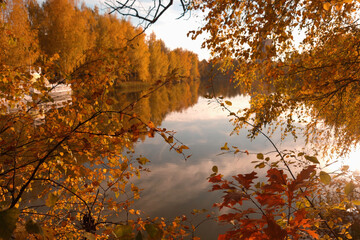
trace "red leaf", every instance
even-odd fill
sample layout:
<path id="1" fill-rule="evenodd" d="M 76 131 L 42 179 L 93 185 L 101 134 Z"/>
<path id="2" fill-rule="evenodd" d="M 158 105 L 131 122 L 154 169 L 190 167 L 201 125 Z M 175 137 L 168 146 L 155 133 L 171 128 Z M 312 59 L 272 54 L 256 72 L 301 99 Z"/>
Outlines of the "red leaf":
<path id="1" fill-rule="evenodd" d="M 233 176 L 233 178 L 237 180 L 244 188 L 249 189 L 251 185 L 253 182 L 253 180 L 257 178 L 256 174 L 258 174 L 254 171 L 249 174 L 244 174 L 246 175 L 240 174 L 236 176 Z"/>
<path id="2" fill-rule="evenodd" d="M 267 205 L 269 209 L 270 208 L 274 206 L 277 208 L 284 205 L 285 203 L 284 199 L 278 194 L 268 193 L 264 193 L 262 194 L 257 194 L 259 195 L 255 197 L 262 206 Z"/>
<path id="3" fill-rule="evenodd" d="M 209 182 L 218 183 L 216 182 L 221 182 L 222 175 L 221 174 L 217 174 L 219 175 L 216 175 L 212 177 L 209 178 Z"/>
<path id="4" fill-rule="evenodd" d="M 315 171 L 316 165 L 311 165 L 301 171 L 297 176 L 296 178 L 296 182 L 300 183 L 301 182 L 309 178 L 311 174 Z"/>
<path id="5" fill-rule="evenodd" d="M 264 229 L 265 233 L 268 235 L 270 240 L 279 240 L 284 239 L 287 235 L 287 234 L 286 230 L 282 229 L 274 220 L 270 219 L 268 219 L 267 224 L 268 222 L 268 227 Z"/>
<path id="6" fill-rule="evenodd" d="M 218 235 L 218 240 L 227 240 L 228 239 L 226 234 L 222 234 Z"/>
<path id="7" fill-rule="evenodd" d="M 286 176 L 283 172 L 283 170 L 279 170 L 274 168 L 272 168 L 267 171 L 267 177 L 269 178 L 269 182 L 272 182 L 280 184 L 286 185 L 287 174 Z"/>
<path id="8" fill-rule="evenodd" d="M 213 185 L 211 191 L 219 190 L 223 189 L 219 186 L 221 185 L 215 184 L 217 185 Z"/>
<path id="9" fill-rule="evenodd" d="M 223 205 L 228 205 L 235 206 L 233 205 L 238 204 L 242 205 L 242 201 L 244 200 L 248 200 L 249 198 L 248 194 L 242 193 L 244 192 L 234 191 L 230 191 L 232 192 L 228 192 L 224 197 L 223 195 L 224 201 Z"/>
<path id="10" fill-rule="evenodd" d="M 305 168 L 299 173 L 294 181 L 292 181 L 292 183 L 288 185 L 289 189 L 289 191 L 293 192 L 299 188 L 304 186 L 303 185 L 307 183 L 307 181 L 310 177 L 313 172 L 315 171 L 316 165 L 311 165 Z"/>

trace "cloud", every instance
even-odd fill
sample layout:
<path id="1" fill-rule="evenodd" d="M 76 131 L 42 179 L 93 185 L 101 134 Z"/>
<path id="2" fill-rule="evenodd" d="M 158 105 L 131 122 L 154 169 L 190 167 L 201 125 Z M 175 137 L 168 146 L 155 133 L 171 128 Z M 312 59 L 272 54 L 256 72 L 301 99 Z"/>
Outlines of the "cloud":
<path id="1" fill-rule="evenodd" d="M 211 169 L 216 164 L 223 175 L 230 176 L 237 174 L 239 170 L 246 172 L 251 172 L 254 167 L 250 164 L 250 158 L 248 157 L 240 160 L 232 157 L 227 157 L 226 160 L 218 158 L 204 158 L 199 161 L 193 162 L 164 163 L 151 167 L 151 172 L 141 176 L 141 179 L 134 181 L 139 187 L 145 190 L 141 194 L 141 199 L 136 204 L 149 215 L 158 214 L 162 216 L 169 214 L 169 212 L 178 212 L 178 214 L 188 212 L 195 208 L 197 202 L 206 202 L 205 207 L 209 207 L 214 203 L 220 200 L 218 193 L 210 193 L 211 184 L 207 182 L 207 178 L 212 173 Z"/>
<path id="2" fill-rule="evenodd" d="M 227 119 L 229 113 L 221 108 L 218 103 L 214 102 L 214 100 L 211 102 L 207 99 L 200 97 L 197 104 L 181 112 L 174 112 L 167 115 L 165 121 L 186 122 L 192 122 L 196 120 L 206 120 Z M 232 106 L 228 108 L 235 110 L 234 111 L 245 108 L 245 107 L 249 107 L 249 98 L 251 97 L 241 95 L 231 98 Z"/>

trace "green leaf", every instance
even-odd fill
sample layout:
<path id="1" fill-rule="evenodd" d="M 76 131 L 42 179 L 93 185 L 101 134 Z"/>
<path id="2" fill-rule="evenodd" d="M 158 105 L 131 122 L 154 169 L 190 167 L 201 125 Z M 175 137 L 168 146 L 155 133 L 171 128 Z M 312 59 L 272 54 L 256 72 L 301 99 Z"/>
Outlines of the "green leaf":
<path id="1" fill-rule="evenodd" d="M 216 173 L 218 172 L 218 167 L 217 166 L 213 166 L 212 169 L 213 172 Z"/>
<path id="2" fill-rule="evenodd" d="M 347 183 L 344 190 L 346 195 L 349 195 L 355 188 L 355 184 L 354 186 L 353 182 L 348 182 L 350 183 Z"/>
<path id="3" fill-rule="evenodd" d="M 49 193 L 48 197 L 45 202 L 46 206 L 51 207 L 55 206 L 55 205 L 59 198 L 56 194 L 52 193 Z"/>
<path id="4" fill-rule="evenodd" d="M 43 232 L 42 228 L 41 227 L 38 223 L 36 223 L 31 219 L 28 221 L 27 221 L 25 226 L 26 230 L 29 234 L 42 234 Z"/>
<path id="5" fill-rule="evenodd" d="M 17 208 L 11 208 L 0 212 L 0 238 L 5 239 L 10 239 L 12 234 L 16 227 L 16 223 L 19 216 L 20 212 Z"/>
<path id="6" fill-rule="evenodd" d="M 315 156 L 311 156 L 305 155 L 305 159 L 316 164 L 320 164 L 320 163 Z"/>
<path id="7" fill-rule="evenodd" d="M 257 156 L 258 159 L 264 159 L 264 155 L 262 153 L 258 153 Z"/>
<path id="8" fill-rule="evenodd" d="M 145 227 L 145 229 L 149 236 L 151 240 L 161 240 L 161 239 L 163 235 L 163 234 L 162 230 L 158 228 L 155 224 L 146 224 Z"/>
<path id="9" fill-rule="evenodd" d="M 222 148 L 221 146 L 221 150 L 229 150 L 229 149 L 227 145 L 227 141 Z"/>
<path id="10" fill-rule="evenodd" d="M 331 182 L 331 176 L 327 173 L 323 171 L 321 171 L 320 174 L 320 180 L 322 183 L 327 185 L 328 184 Z"/>
<path id="11" fill-rule="evenodd" d="M 132 226 L 128 225 L 118 225 L 113 231 L 114 235 L 118 238 L 124 238 L 131 237 L 132 233 Z"/>

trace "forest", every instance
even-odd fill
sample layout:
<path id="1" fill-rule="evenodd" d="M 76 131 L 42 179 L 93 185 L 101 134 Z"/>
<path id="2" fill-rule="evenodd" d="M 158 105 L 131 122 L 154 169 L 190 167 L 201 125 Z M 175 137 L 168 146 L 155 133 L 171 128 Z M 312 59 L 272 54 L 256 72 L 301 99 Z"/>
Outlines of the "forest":
<path id="1" fill-rule="evenodd" d="M 51 69 L 56 76 L 48 79 L 55 81 L 64 78 L 90 58 L 106 58 L 102 60 L 110 62 L 109 69 L 112 73 L 111 77 L 115 84 L 120 84 L 126 82 L 137 82 L 150 83 L 160 80 L 169 73 L 178 68 L 178 74 L 185 78 L 192 79 L 199 78 L 197 55 L 189 51 L 181 49 L 169 50 L 163 41 L 156 38 L 155 33 L 145 36 L 141 27 L 135 27 L 127 20 L 118 18 L 114 15 L 106 13 L 99 13 L 99 8 L 91 9 L 83 3 L 79 6 L 73 1 L 46 1 L 40 5 L 37 1 L 30 1 L 26 3 L 22 1 L 14 1 L 4 2 L 2 9 L 1 60 L 11 66 L 19 68 L 38 68 L 52 60 L 56 69 Z"/>
<path id="2" fill-rule="evenodd" d="M 187 34 L 194 39 L 205 35 L 203 44 L 212 54 L 211 62 L 199 61 L 196 54 L 180 48 L 171 50 L 153 33 L 143 33 L 148 24 L 154 24 L 174 2 L 166 4 L 160 0 L 142 16 L 136 9 L 137 0 L 110 2 L 107 14 L 74 0 L 47 0 L 40 4 L 34 0 L 7 0 L 0 3 L 0 239 L 199 239 L 196 234 L 199 224 L 194 224 L 184 215 L 171 219 L 143 217 L 141 210 L 133 206 L 141 196 L 141 186 L 134 185 L 134 179 L 149 171 L 147 164 L 151 161 L 145 156 L 132 157 L 135 145 L 146 138 L 160 137 L 170 150 L 175 152 L 185 161 L 191 158 L 190 148 L 179 139 L 173 130 L 159 127 L 169 109 L 179 111 L 194 104 L 199 94 L 217 103 L 233 125 L 232 136 L 247 128 L 249 139 L 265 138 L 274 151 L 251 153 L 246 149 L 225 143 L 218 148 L 225 154 L 253 157 L 253 171 L 227 176 L 214 164 L 211 175 L 203 181 L 210 183 L 212 192 L 222 192 L 222 197 L 213 206 L 220 211 L 218 215 L 205 214 L 203 221 L 214 221 L 228 226 L 228 230 L 218 235 L 219 239 L 360 239 L 360 176 L 343 163 L 335 171 L 328 167 L 359 145 L 360 73 L 359 46 L 360 41 L 359 20 L 360 2 L 356 0 L 300 0 L 252 0 L 246 1 L 230 0 L 174 1 L 184 9 L 183 14 L 199 11 L 204 13 L 203 25 Z M 304 136 L 306 144 L 311 144 L 311 149 L 284 149 L 271 139 L 275 131 L 280 131 L 282 139 Z M 250 96 L 249 107 L 232 111 L 230 97 L 239 93 Z M 57 105 L 57 90 L 68 87 L 70 94 Z M 127 17 L 141 18 L 146 26 L 134 27 Z M 298 31 L 304 36 L 299 40 L 293 35 Z M 115 12 L 127 18 L 118 18 Z"/>

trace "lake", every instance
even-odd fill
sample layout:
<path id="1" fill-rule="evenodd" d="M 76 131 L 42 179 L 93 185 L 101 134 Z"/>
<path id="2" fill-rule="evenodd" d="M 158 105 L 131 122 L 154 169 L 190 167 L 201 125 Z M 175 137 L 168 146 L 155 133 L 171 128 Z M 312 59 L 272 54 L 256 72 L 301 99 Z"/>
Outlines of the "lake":
<path id="1" fill-rule="evenodd" d="M 140 199 L 136 200 L 132 208 L 141 210 L 140 218 L 145 218 L 163 217 L 170 222 L 176 217 L 186 215 L 187 219 L 186 223 L 196 226 L 195 236 L 210 240 L 216 239 L 219 234 L 224 233 L 230 226 L 218 224 L 214 220 L 220 214 L 213 204 L 222 200 L 222 191 L 210 192 L 211 186 L 207 178 L 213 173 L 212 169 L 215 165 L 223 176 L 228 179 L 235 175 L 249 173 L 255 170 L 258 174 L 260 180 L 265 180 L 267 167 L 261 169 L 255 168 L 258 152 L 270 156 L 272 160 L 276 159 L 273 146 L 264 136 L 260 135 L 253 139 L 248 138 L 249 129 L 245 127 L 236 134 L 231 135 L 233 127 L 229 113 L 222 108 L 216 100 L 203 97 L 211 92 L 204 82 L 194 81 L 185 81 L 170 84 L 157 90 L 152 94 L 146 97 L 148 90 L 143 88 L 137 91 L 122 89 L 114 89 L 110 95 L 114 100 L 113 106 L 117 109 L 123 109 L 127 106 L 131 106 L 131 110 L 144 122 L 152 121 L 157 128 L 175 131 L 175 138 L 190 149 L 184 150 L 185 156 L 192 155 L 186 161 L 180 153 L 170 149 L 170 145 L 157 133 L 152 139 L 145 135 L 139 135 L 137 142 L 130 144 L 134 149 L 133 153 L 127 155 L 133 159 L 144 156 L 151 161 L 144 166 L 151 171 L 142 173 L 140 178 L 133 177 L 129 180 L 141 189 Z M 251 95 L 245 94 L 225 80 L 221 83 L 215 82 L 214 88 L 218 96 L 224 96 L 224 100 L 231 101 L 232 105 L 227 107 L 233 112 L 250 106 Z M 291 136 L 282 141 L 280 129 L 271 135 L 271 139 L 281 151 L 288 150 L 293 150 L 310 152 L 311 146 L 305 144 L 304 138 L 300 136 L 295 141 Z M 231 150 L 233 145 L 237 147 L 243 152 L 236 155 L 232 152 L 220 150 L 226 144 Z M 131 120 L 124 120 L 125 127 L 131 129 Z M 353 170 L 357 169 L 356 160 L 349 164 Z M 353 151 L 350 156 L 351 159 L 357 159 L 357 152 Z M 340 160 L 332 169 L 338 168 L 343 164 Z M 300 168 L 293 167 L 293 171 L 298 172 Z M 124 216 L 120 216 L 119 222 L 124 221 Z M 210 213 L 211 219 L 205 218 Z M 251 207 L 244 204 L 244 208 Z M 327 159 L 319 159 L 323 162 Z M 222 209 L 222 213 L 227 211 Z"/>
<path id="2" fill-rule="evenodd" d="M 185 154 L 192 156 L 185 161 L 181 155 L 172 150 L 162 137 L 157 135 L 153 138 L 147 138 L 140 141 L 135 145 L 135 153 L 133 157 L 146 156 L 151 162 L 146 165 L 151 171 L 147 173 L 143 173 L 140 179 L 133 179 L 134 183 L 142 189 L 141 198 L 135 202 L 135 208 L 141 209 L 144 217 L 148 216 L 153 217 L 160 216 L 169 219 L 186 214 L 195 226 L 205 219 L 206 214 L 213 212 L 214 217 L 219 213 L 211 205 L 221 201 L 222 192 L 208 192 L 212 185 L 206 180 L 212 172 L 212 167 L 216 165 L 220 173 L 229 178 L 240 173 L 250 173 L 256 164 L 250 162 L 256 160 L 256 153 L 266 153 L 274 151 L 269 141 L 262 136 L 258 136 L 254 141 L 247 138 L 248 130 L 243 128 L 239 134 L 230 136 L 233 126 L 227 112 L 222 109 L 220 105 L 213 100 L 205 99 L 200 93 L 195 103 L 188 107 L 167 112 L 158 127 L 176 131 L 175 137 L 190 148 Z M 200 224 L 195 234 L 203 239 L 217 239 L 217 234 L 226 232 L 227 226 L 221 226 L 210 220 Z M 294 143 L 291 137 L 282 142 L 278 131 L 271 138 L 281 150 L 287 149 L 292 150 L 296 149 L 301 150 L 304 146 L 304 141 L 299 139 Z M 250 96 L 231 94 L 233 95 L 225 99 L 232 101 L 231 109 L 236 110 L 249 106 Z M 226 142 L 230 148 L 235 145 L 242 150 L 247 150 L 250 154 L 241 154 L 225 153 L 220 149 Z M 189 213 L 195 209 L 207 209 L 207 213 L 194 215 Z M 264 176 L 264 171 L 257 170 L 259 174 Z M 180 99 L 178 104 L 182 105 Z"/>

